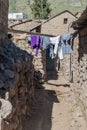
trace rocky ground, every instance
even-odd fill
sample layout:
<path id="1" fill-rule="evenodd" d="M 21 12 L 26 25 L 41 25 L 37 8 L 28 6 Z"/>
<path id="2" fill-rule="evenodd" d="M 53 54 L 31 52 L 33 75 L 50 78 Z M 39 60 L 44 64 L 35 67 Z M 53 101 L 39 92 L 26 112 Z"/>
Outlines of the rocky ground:
<path id="1" fill-rule="evenodd" d="M 57 80 L 50 80 L 45 84 L 44 84 L 42 89 L 36 89 L 36 104 L 33 110 L 32 116 L 23 121 L 23 130 L 87 130 L 86 124 L 84 119 L 80 108 L 76 102 L 75 97 L 73 91 L 73 85 L 72 85 L 66 81 L 66 80 L 61 77 Z"/>

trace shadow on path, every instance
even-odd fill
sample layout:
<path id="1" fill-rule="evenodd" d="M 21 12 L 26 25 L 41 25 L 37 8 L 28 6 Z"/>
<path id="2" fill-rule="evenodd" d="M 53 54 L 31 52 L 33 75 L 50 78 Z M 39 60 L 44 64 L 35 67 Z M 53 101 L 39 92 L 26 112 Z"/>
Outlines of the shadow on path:
<path id="1" fill-rule="evenodd" d="M 30 118 L 25 121 L 23 121 L 23 130 L 51 130 L 52 124 L 52 114 L 53 104 L 54 102 L 59 103 L 59 101 L 56 95 L 55 91 L 51 90 L 37 89 L 36 88 L 36 92 L 35 96 L 36 100 L 35 110 L 34 108 L 33 113 Z"/>

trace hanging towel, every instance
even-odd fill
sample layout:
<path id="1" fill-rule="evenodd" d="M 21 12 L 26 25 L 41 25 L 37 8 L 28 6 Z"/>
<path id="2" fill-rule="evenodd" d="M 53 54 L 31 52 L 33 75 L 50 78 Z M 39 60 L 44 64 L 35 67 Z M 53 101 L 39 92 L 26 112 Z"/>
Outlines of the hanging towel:
<path id="1" fill-rule="evenodd" d="M 54 54 L 57 55 L 58 49 L 58 45 L 60 41 L 60 36 L 56 36 L 58 37 L 50 37 L 50 43 L 54 45 Z"/>

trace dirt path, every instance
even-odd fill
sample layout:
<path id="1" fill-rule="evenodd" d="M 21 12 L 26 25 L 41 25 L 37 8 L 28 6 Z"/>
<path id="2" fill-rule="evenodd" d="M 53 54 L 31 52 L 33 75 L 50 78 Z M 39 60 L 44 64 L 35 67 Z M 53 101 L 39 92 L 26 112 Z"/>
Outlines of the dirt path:
<path id="1" fill-rule="evenodd" d="M 60 78 L 59 80 L 51 80 L 46 84 L 44 84 L 44 89 L 37 89 L 36 91 L 36 95 L 37 103 L 35 108 L 32 114 L 31 118 L 27 119 L 28 120 L 24 122 L 24 130 L 87 130 L 84 119 L 82 115 L 81 111 L 79 107 L 76 103 L 75 100 L 74 95 L 70 86 L 64 79 Z"/>

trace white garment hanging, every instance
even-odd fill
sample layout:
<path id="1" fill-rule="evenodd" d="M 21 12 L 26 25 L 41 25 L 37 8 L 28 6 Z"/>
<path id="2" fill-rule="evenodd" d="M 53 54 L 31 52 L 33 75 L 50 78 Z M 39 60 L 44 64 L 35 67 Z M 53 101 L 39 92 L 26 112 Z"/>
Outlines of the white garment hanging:
<path id="1" fill-rule="evenodd" d="M 63 52 L 61 47 L 59 47 L 58 50 L 58 56 L 61 61 L 64 57 L 63 56 Z"/>
<path id="2" fill-rule="evenodd" d="M 58 50 L 58 46 L 60 39 L 60 35 L 55 37 L 50 37 L 50 40 L 51 44 L 55 45 L 54 46 L 54 54 L 57 55 Z"/>

